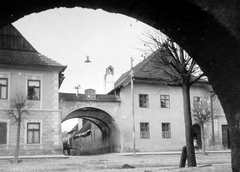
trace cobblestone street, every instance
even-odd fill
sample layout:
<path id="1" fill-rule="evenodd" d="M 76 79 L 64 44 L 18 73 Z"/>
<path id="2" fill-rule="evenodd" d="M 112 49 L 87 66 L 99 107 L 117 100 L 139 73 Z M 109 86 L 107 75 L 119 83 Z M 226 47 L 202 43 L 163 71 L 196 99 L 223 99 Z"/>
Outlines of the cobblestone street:
<path id="1" fill-rule="evenodd" d="M 69 156 L 69 158 L 53 158 L 31 159 L 23 159 L 21 163 L 15 165 L 10 163 L 10 160 L 0 160 L 0 172 L 43 172 L 48 171 L 55 172 L 59 171 L 76 172 L 83 171 L 92 172 L 90 171 L 105 172 L 115 171 L 118 172 L 147 172 L 170 171 L 177 172 L 190 171 L 203 172 L 209 171 L 226 172 L 231 171 L 231 167 L 230 162 L 231 158 L 230 153 L 210 153 L 204 156 L 200 154 L 196 154 L 197 161 L 198 167 L 190 168 L 178 168 L 179 163 L 181 155 L 179 154 L 170 154 L 148 155 L 137 155 L 134 157 L 130 155 L 116 154 L 109 154 L 90 156 Z"/>

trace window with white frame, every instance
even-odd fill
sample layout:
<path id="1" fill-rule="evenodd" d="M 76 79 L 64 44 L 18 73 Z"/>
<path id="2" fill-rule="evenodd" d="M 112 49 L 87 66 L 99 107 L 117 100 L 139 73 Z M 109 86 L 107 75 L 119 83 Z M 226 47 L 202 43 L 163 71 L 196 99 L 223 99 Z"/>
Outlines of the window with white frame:
<path id="1" fill-rule="evenodd" d="M 7 96 L 8 92 L 8 79 L 6 78 L 0 78 L 0 99 L 7 99 L 7 98 L 8 94 Z"/>
<path id="2" fill-rule="evenodd" d="M 7 122 L 4 122 L 0 121 L 0 145 L 5 144 L 7 144 L 7 127 L 8 129 L 7 124 L 8 126 Z"/>
<path id="3" fill-rule="evenodd" d="M 146 108 L 150 107 L 149 106 L 149 99 L 147 94 L 139 94 L 139 107 Z"/>
<path id="4" fill-rule="evenodd" d="M 28 123 L 27 124 L 27 144 L 39 144 L 40 142 L 40 130 L 41 128 L 40 129 L 40 125 L 41 127 L 40 122 L 30 122 Z"/>
<path id="5" fill-rule="evenodd" d="M 140 126 L 140 138 L 143 139 L 149 139 L 150 138 L 149 123 L 147 122 L 142 123 L 141 121 Z"/>
<path id="6" fill-rule="evenodd" d="M 40 100 L 40 90 L 41 92 L 40 84 L 40 80 L 28 80 L 27 90 L 28 92 L 28 100 Z"/>
<path id="7" fill-rule="evenodd" d="M 196 109 L 201 109 L 202 107 L 202 98 L 197 96 L 194 96 L 193 99 L 193 108 Z"/>
<path id="8" fill-rule="evenodd" d="M 161 108 L 170 108 L 170 96 L 168 95 L 160 95 Z"/>
<path id="9" fill-rule="evenodd" d="M 170 123 L 162 123 L 162 138 L 171 138 L 171 134 Z"/>

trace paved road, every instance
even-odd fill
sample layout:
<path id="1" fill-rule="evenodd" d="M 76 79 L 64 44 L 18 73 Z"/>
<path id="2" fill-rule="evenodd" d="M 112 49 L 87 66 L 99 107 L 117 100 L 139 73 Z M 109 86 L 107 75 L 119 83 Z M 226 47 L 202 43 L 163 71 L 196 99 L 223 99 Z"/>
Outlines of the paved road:
<path id="1" fill-rule="evenodd" d="M 91 172 L 95 171 L 100 172 L 151 172 L 164 172 L 162 171 L 170 172 L 168 171 L 177 172 L 193 171 L 200 172 L 209 172 L 213 171 L 220 172 L 226 172 L 231 171 L 230 160 L 230 153 L 210 153 L 204 156 L 200 154 L 196 154 L 197 162 L 199 167 L 187 168 L 178 168 L 179 163 L 181 154 L 169 154 L 147 155 L 138 155 L 134 157 L 130 155 L 116 154 L 110 154 L 90 156 L 70 156 L 66 159 L 62 158 L 53 158 L 31 159 L 23 159 L 22 163 L 16 164 L 11 164 L 9 160 L 0 160 L 0 172 L 44 172 L 48 171 L 55 172 Z"/>

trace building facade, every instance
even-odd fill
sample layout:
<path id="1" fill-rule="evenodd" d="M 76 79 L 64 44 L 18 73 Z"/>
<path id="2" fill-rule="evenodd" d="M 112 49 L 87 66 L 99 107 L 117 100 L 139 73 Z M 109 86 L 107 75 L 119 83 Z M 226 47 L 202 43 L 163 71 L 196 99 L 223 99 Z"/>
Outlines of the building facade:
<path id="1" fill-rule="evenodd" d="M 28 111 L 29 115 L 25 115 L 21 120 L 20 135 L 20 148 L 19 155 L 51 154 L 57 154 L 62 153 L 61 130 L 61 119 L 59 105 L 58 91 L 62 81 L 63 81 L 63 75 L 62 73 L 66 67 L 37 52 L 30 44 L 17 30 L 14 26 L 10 25 L 0 29 L 0 112 L 0 133 L 1 137 L 0 146 L 0 156 L 5 155 L 14 155 L 16 145 L 17 131 L 17 125 L 15 119 L 10 117 L 8 114 L 8 110 L 12 110 L 10 104 L 11 100 L 16 99 L 16 95 L 20 95 L 26 98 L 32 105 Z"/>
<path id="2" fill-rule="evenodd" d="M 155 56 L 151 55 L 149 57 L 135 66 L 132 70 L 125 73 L 116 81 L 114 89 L 109 92 L 108 95 L 115 95 L 120 97 L 120 108 L 115 113 L 116 118 L 115 119 L 120 131 L 120 152 L 133 152 L 133 132 L 135 136 L 136 151 L 168 151 L 181 150 L 186 143 L 185 136 L 185 126 L 183 110 L 183 99 L 182 88 L 179 86 L 172 86 L 167 82 L 170 82 L 169 78 L 165 75 L 162 70 L 156 70 L 152 68 Z M 191 109 L 195 106 L 200 105 L 204 102 L 207 102 L 209 107 L 213 104 L 214 108 L 214 128 L 211 119 L 204 125 L 204 139 L 206 148 L 212 150 L 213 146 L 217 149 L 222 149 L 222 125 L 225 126 L 225 118 L 221 110 L 221 106 L 216 98 L 211 97 L 212 88 L 206 80 L 201 80 L 190 87 L 190 91 Z M 90 135 L 81 138 L 79 142 L 82 151 L 92 151 L 83 146 L 93 144 L 91 138 L 95 137 L 101 140 L 101 132 L 99 133 L 99 137 L 96 137 L 96 133 L 90 132 Z M 194 135 L 197 139 L 199 144 L 199 148 L 201 148 L 201 134 L 199 125 L 192 119 L 194 131 Z M 215 136 L 214 142 L 212 135 L 212 128 L 216 129 L 214 130 Z M 133 85 L 131 85 L 131 74 L 133 74 Z"/>

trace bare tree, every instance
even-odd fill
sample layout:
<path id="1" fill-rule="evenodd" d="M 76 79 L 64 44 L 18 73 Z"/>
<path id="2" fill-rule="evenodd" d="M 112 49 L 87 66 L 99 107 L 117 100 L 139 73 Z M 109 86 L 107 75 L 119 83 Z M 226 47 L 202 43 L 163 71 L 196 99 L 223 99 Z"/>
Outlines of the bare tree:
<path id="1" fill-rule="evenodd" d="M 206 124 L 209 120 L 211 117 L 211 111 L 207 103 L 206 102 L 205 100 L 200 107 L 194 107 L 193 110 L 193 117 L 195 122 L 200 125 L 201 135 L 202 149 L 202 153 L 203 155 L 207 154 L 205 153 L 205 149 L 204 132 L 204 124 Z"/>
<path id="2" fill-rule="evenodd" d="M 20 136 L 21 124 L 22 120 L 26 118 L 29 114 L 30 116 L 29 110 L 33 104 L 32 102 L 27 100 L 27 98 L 23 93 L 17 92 L 14 96 L 10 98 L 9 107 L 7 113 L 8 116 L 14 120 L 14 124 L 17 124 L 17 131 L 16 146 L 14 159 L 14 163 L 18 163 L 18 159 L 20 142 Z"/>
<path id="3" fill-rule="evenodd" d="M 168 80 L 167 85 L 176 86 L 181 86 L 183 95 L 183 104 L 185 124 L 185 128 L 186 144 L 187 154 L 188 166 L 196 166 L 196 160 L 194 148 L 193 144 L 192 121 L 191 115 L 190 100 L 190 86 L 201 78 L 203 77 L 203 73 L 200 68 L 192 58 L 178 45 L 171 39 L 161 33 L 160 31 L 152 29 L 148 29 L 146 34 L 147 40 L 143 40 L 145 46 L 153 52 L 157 57 L 154 61 L 154 66 L 153 64 L 155 70 L 160 70 L 164 72 L 164 75 L 167 75 Z"/>

